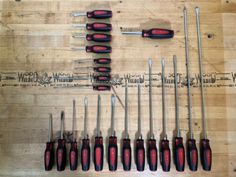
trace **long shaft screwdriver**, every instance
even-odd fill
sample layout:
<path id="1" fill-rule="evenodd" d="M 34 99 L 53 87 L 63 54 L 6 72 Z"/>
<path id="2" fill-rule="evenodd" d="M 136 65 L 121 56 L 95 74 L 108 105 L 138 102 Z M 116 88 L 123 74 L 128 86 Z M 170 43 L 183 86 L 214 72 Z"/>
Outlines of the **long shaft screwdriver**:
<path id="1" fill-rule="evenodd" d="M 110 46 L 100 45 L 90 45 L 92 46 L 78 47 L 74 47 L 70 49 L 75 50 L 84 50 L 88 53 L 92 53 L 101 54 L 111 53 L 112 52 L 112 48 Z"/>
<path id="2" fill-rule="evenodd" d="M 188 102 L 188 107 L 189 125 L 189 130 L 190 136 L 188 140 L 187 141 L 187 159 L 190 171 L 197 171 L 198 165 L 198 152 L 196 144 L 196 140 L 194 138 L 192 127 L 192 116 L 191 109 L 192 105 L 191 100 L 191 87 L 190 82 L 189 63 L 189 57 L 188 38 L 188 33 L 187 14 L 187 10 L 185 7 L 183 11 L 184 15 L 184 23 L 185 41 L 185 45 L 186 63 L 187 84 Z"/>
<path id="3" fill-rule="evenodd" d="M 88 41 L 99 42 L 111 42 L 112 38 L 113 37 L 109 34 L 99 33 L 94 33 L 94 34 L 78 35 L 76 34 L 71 37 L 76 38 L 84 38 Z"/>
<path id="4" fill-rule="evenodd" d="M 95 31 L 102 32 L 107 32 L 112 30 L 112 25 L 108 23 L 104 23 L 96 22 L 95 23 L 79 24 L 73 24 L 73 27 L 76 28 L 87 28 L 85 29 Z"/>
<path id="5" fill-rule="evenodd" d="M 87 126 L 88 114 L 87 116 L 88 112 L 88 99 L 86 96 L 84 99 L 84 130 L 83 135 L 84 133 L 84 138 L 82 140 L 81 156 L 81 160 L 82 170 L 84 171 L 88 171 L 90 167 L 90 142 L 89 137 L 87 131 Z"/>
<path id="6" fill-rule="evenodd" d="M 178 89 L 177 72 L 177 60 L 175 54 L 173 57 L 174 73 L 174 77 L 175 95 L 175 108 L 176 126 L 177 134 L 174 138 L 173 147 L 174 156 L 174 160 L 175 166 L 177 171 L 184 171 L 185 165 L 185 151 L 183 143 L 183 138 L 181 137 L 181 133 L 179 123 L 179 104 Z"/>
<path id="7" fill-rule="evenodd" d="M 73 11 L 72 16 L 76 17 L 83 16 L 87 16 L 87 18 L 100 19 L 104 19 L 111 18 L 112 16 L 112 11 L 108 10 L 92 10 L 94 11 L 89 11 L 84 13 L 78 12 L 74 12 Z"/>
<path id="8" fill-rule="evenodd" d="M 210 145 L 210 141 L 207 137 L 206 122 L 205 103 L 205 98 L 203 85 L 204 83 L 203 79 L 202 54 L 201 34 L 200 29 L 200 18 L 199 11 L 200 11 L 198 7 L 195 8 L 196 17 L 197 29 L 198 46 L 198 50 L 199 68 L 200 78 L 201 100 L 202 118 L 203 134 L 203 138 L 201 138 L 200 145 L 200 157 L 202 166 L 204 170 L 209 171 L 211 170 L 212 160 L 212 151 Z"/>
<path id="9" fill-rule="evenodd" d="M 49 139 L 47 143 L 46 142 L 46 147 L 44 155 L 44 160 L 45 170 L 48 171 L 52 170 L 52 169 L 54 162 L 54 144 L 52 140 L 52 114 L 50 114 L 49 121 L 49 131 L 48 129 L 49 135 Z"/>
<path id="10" fill-rule="evenodd" d="M 101 99 L 100 95 L 98 95 L 97 110 L 97 134 L 95 138 L 94 153 L 94 165 L 95 171 L 99 171 L 103 170 L 103 163 L 104 153 L 103 138 L 101 134 L 100 128 L 101 114 Z"/>
<path id="11" fill-rule="evenodd" d="M 58 139 L 58 145 L 56 153 L 57 170 L 59 171 L 63 171 L 65 170 L 66 162 L 66 138 L 65 140 L 63 135 L 64 131 L 64 111 L 62 111 L 61 114 L 61 120 L 60 135 L 60 139 Z"/>
<path id="12" fill-rule="evenodd" d="M 149 70 L 149 113 L 150 121 L 149 119 L 150 132 L 150 136 L 148 140 L 148 147 L 147 156 L 148 160 L 149 168 L 151 171 L 156 171 L 157 169 L 157 151 L 156 140 L 153 131 L 153 120 L 152 103 L 152 60 L 150 59 L 148 60 Z"/>

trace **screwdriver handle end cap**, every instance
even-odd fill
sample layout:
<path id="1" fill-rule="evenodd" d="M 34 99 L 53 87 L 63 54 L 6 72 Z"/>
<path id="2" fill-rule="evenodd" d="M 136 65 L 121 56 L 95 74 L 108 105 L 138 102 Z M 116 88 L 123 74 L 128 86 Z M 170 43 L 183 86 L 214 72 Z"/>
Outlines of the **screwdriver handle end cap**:
<path id="1" fill-rule="evenodd" d="M 176 168 L 177 171 L 182 171 L 180 172 L 184 171 L 185 167 L 185 151 L 183 143 L 183 138 L 181 137 L 175 137 L 174 140 L 173 145 L 174 143 L 174 152 L 173 150 L 174 154 L 174 161 Z"/>
<path id="2" fill-rule="evenodd" d="M 193 171 L 197 171 L 198 167 L 198 152 L 195 139 L 188 139 L 187 142 L 187 160 L 189 167 L 190 170 Z"/>
<path id="3" fill-rule="evenodd" d="M 203 166 L 203 170 L 207 171 L 211 171 L 212 159 L 212 151 L 210 145 L 209 139 L 201 139 L 200 144 L 200 151 L 201 155 L 200 153 L 202 168 Z"/>
<path id="4" fill-rule="evenodd" d="M 122 156 L 122 162 L 124 171 L 130 171 L 131 167 L 131 152 L 130 139 L 126 138 L 124 139 L 123 140 Z"/>
<path id="5" fill-rule="evenodd" d="M 161 145 L 160 149 L 161 147 L 160 152 L 161 152 L 160 157 L 160 161 L 162 166 L 162 170 L 165 172 L 171 171 L 170 170 L 171 156 L 170 154 L 169 141 L 165 139 L 161 141 Z"/>
<path id="6" fill-rule="evenodd" d="M 150 171 L 156 171 L 157 169 L 157 162 L 158 164 L 157 155 L 158 157 L 157 149 L 156 140 L 154 139 L 149 139 L 148 142 L 148 162 Z"/>

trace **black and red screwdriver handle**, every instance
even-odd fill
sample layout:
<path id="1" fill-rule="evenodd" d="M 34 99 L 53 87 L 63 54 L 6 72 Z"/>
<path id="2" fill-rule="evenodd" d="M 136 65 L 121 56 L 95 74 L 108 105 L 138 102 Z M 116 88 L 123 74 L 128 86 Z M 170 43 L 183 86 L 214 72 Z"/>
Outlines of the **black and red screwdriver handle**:
<path id="1" fill-rule="evenodd" d="M 136 146 L 135 159 L 137 170 L 138 171 L 144 171 L 145 165 L 145 153 L 144 144 L 144 140 L 142 139 L 137 139 L 136 142 Z"/>
<path id="2" fill-rule="evenodd" d="M 157 169 L 157 164 L 158 162 L 157 157 L 158 153 L 157 151 L 156 140 L 154 139 L 149 139 L 148 142 L 148 150 L 147 155 L 149 167 L 150 171 L 156 171 Z"/>
<path id="3" fill-rule="evenodd" d="M 183 143 L 183 138 L 181 137 L 175 137 L 174 140 L 173 150 L 174 154 L 174 161 L 176 169 L 176 170 L 181 172 L 184 171 L 185 167 L 185 151 Z"/>
<path id="4" fill-rule="evenodd" d="M 196 144 L 196 141 L 193 139 L 188 139 L 187 142 L 187 160 L 189 167 L 190 170 L 193 171 L 197 171 L 198 167 L 198 152 Z"/>
<path id="5" fill-rule="evenodd" d="M 82 170 L 84 171 L 88 171 L 90 167 L 90 143 L 89 139 L 85 138 L 82 140 L 81 155 L 81 162 Z"/>
<path id="6" fill-rule="evenodd" d="M 75 170 L 77 169 L 78 163 L 78 153 L 77 142 L 75 141 L 73 142 L 71 142 L 71 148 L 69 154 L 69 158 L 70 170 L 74 171 Z"/>
<path id="7" fill-rule="evenodd" d="M 58 171 L 62 171 L 65 170 L 66 162 L 66 155 L 67 157 L 66 150 L 66 140 L 64 139 L 59 139 L 58 142 L 58 146 L 56 151 L 56 155 L 57 169 Z"/>
<path id="8" fill-rule="evenodd" d="M 111 71 L 111 67 L 95 67 L 93 68 L 94 72 L 105 73 L 110 73 Z"/>
<path id="9" fill-rule="evenodd" d="M 95 64 L 110 64 L 111 62 L 111 58 L 97 58 L 93 60 Z"/>
<path id="10" fill-rule="evenodd" d="M 93 90 L 100 91 L 110 91 L 111 90 L 111 86 L 109 85 L 94 85 L 93 88 Z"/>
<path id="11" fill-rule="evenodd" d="M 91 11 L 87 12 L 87 16 L 88 18 L 101 19 L 105 19 L 113 17 L 112 16 L 112 11 L 108 10 L 93 10 L 95 11 Z"/>
<path id="12" fill-rule="evenodd" d="M 212 151 L 210 145 L 209 139 L 201 139 L 200 144 L 200 154 L 201 162 L 203 169 L 203 170 L 208 171 L 212 170 L 211 169 L 212 161 Z"/>
<path id="13" fill-rule="evenodd" d="M 88 34 L 86 35 L 86 39 L 87 41 L 102 42 L 111 42 L 112 38 L 113 37 L 109 34 L 95 33 L 93 34 Z"/>
<path id="14" fill-rule="evenodd" d="M 130 139 L 126 138 L 124 139 L 123 140 L 122 156 L 122 162 L 124 171 L 130 171 L 131 167 L 131 152 Z"/>
<path id="15" fill-rule="evenodd" d="M 155 28 L 147 30 L 142 30 L 142 37 L 145 37 L 153 39 L 164 39 L 173 38 L 174 34 L 174 31 L 172 30 L 164 29 Z"/>
<path id="16" fill-rule="evenodd" d="M 112 25 L 108 23 L 102 23 L 96 22 L 94 23 L 88 23 L 86 24 L 86 28 L 87 30 L 100 31 L 107 32 L 112 30 Z"/>
<path id="17" fill-rule="evenodd" d="M 110 73 L 109 75 L 96 75 L 93 77 L 95 81 L 100 82 L 109 82 L 111 79 Z"/>
<path id="18" fill-rule="evenodd" d="M 112 48 L 110 46 L 98 45 L 94 45 L 90 46 L 86 46 L 85 50 L 87 51 L 85 52 L 92 53 L 102 54 L 111 53 L 112 52 Z"/>
<path id="19" fill-rule="evenodd" d="M 117 141 L 117 137 L 115 136 L 110 136 L 109 138 L 108 153 L 108 162 L 109 170 L 112 171 L 116 171 L 117 169 L 117 160 L 118 152 Z"/>
<path id="20" fill-rule="evenodd" d="M 160 154 L 160 162 L 162 166 L 162 170 L 165 172 L 166 172 L 170 171 L 171 157 L 169 145 L 169 141 L 164 139 L 164 140 L 161 141 Z"/>
<path id="21" fill-rule="evenodd" d="M 94 165 L 95 171 L 102 171 L 103 169 L 103 162 L 104 154 L 103 139 L 102 137 L 95 137 L 94 153 Z"/>
<path id="22" fill-rule="evenodd" d="M 52 170 L 52 169 L 54 162 L 54 143 L 52 142 L 47 142 L 46 145 L 46 147 L 44 155 L 44 160 L 45 170 L 48 171 Z"/>

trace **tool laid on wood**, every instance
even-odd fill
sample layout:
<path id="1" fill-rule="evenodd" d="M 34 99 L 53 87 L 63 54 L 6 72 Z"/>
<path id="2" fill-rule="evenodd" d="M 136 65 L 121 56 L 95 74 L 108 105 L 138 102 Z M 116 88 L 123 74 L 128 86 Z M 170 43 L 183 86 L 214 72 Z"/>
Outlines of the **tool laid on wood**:
<path id="1" fill-rule="evenodd" d="M 157 169 L 157 151 L 156 140 L 153 131 L 153 120 L 152 103 L 152 60 L 150 59 L 148 60 L 149 68 L 149 111 L 150 123 L 149 121 L 150 127 L 150 133 L 149 131 L 150 136 L 148 140 L 147 158 L 148 158 L 149 169 L 152 171 L 156 171 Z"/>
<path id="2" fill-rule="evenodd" d="M 57 168 L 58 171 L 63 171 L 65 170 L 66 162 L 66 155 L 67 157 L 66 150 L 66 140 L 63 135 L 64 131 L 64 111 L 62 111 L 61 114 L 61 120 L 60 135 L 60 139 L 58 139 L 58 144 L 56 152 L 56 156 Z"/>
<path id="3" fill-rule="evenodd" d="M 122 155 L 122 160 L 123 168 L 125 171 L 129 171 L 131 168 L 131 151 L 130 140 L 128 130 L 128 86 L 126 81 L 125 90 L 125 137 L 123 139 L 122 144 L 123 142 Z"/>
<path id="4" fill-rule="evenodd" d="M 114 95 L 112 93 L 111 100 L 111 136 L 109 137 L 108 154 L 108 160 L 109 170 L 112 171 L 116 171 L 117 169 L 117 159 L 118 153 L 117 142 L 117 138 L 115 134 L 114 122 L 115 120 L 114 113 L 115 115 L 115 99 L 116 99 Z"/>
<path id="5" fill-rule="evenodd" d="M 111 90 L 111 86 L 109 85 L 104 85 L 100 84 L 102 85 L 93 85 L 93 90 L 100 91 L 110 91 Z"/>
<path id="6" fill-rule="evenodd" d="M 74 38 L 84 38 L 88 41 L 99 42 L 111 42 L 112 38 L 113 37 L 109 34 L 99 33 L 95 33 L 93 34 L 79 35 L 75 34 L 71 36 Z"/>
<path id="7" fill-rule="evenodd" d="M 141 128 L 141 92 L 140 85 L 138 82 L 138 138 L 136 139 L 136 143 L 135 158 L 136 166 L 138 171 L 144 171 L 145 165 L 145 154 L 144 141 L 142 137 Z"/>
<path id="8" fill-rule="evenodd" d="M 96 22 L 92 23 L 82 24 L 73 24 L 73 27 L 76 28 L 86 28 L 88 30 L 96 31 L 107 32 L 112 30 L 112 25 L 108 23 Z"/>
<path id="9" fill-rule="evenodd" d="M 165 60 L 163 59 L 161 60 L 162 68 L 162 105 L 163 123 L 163 139 L 161 140 L 160 151 L 160 160 L 162 167 L 163 171 L 167 172 L 170 171 L 171 156 L 170 154 L 169 141 L 167 137 L 166 128 L 166 108 L 165 99 Z"/>
<path id="10" fill-rule="evenodd" d="M 203 77 L 202 60 L 202 47 L 201 40 L 200 23 L 200 19 L 199 15 L 200 11 L 198 7 L 196 7 L 195 10 L 196 15 L 197 31 L 198 46 L 198 50 L 199 68 L 200 78 L 201 100 L 202 118 L 203 134 L 203 138 L 201 138 L 200 145 L 200 157 L 202 166 L 204 170 L 209 171 L 211 170 L 212 160 L 212 151 L 210 145 L 210 141 L 207 137 L 206 122 L 205 103 L 205 98 L 203 85 L 204 85 Z"/>
<path id="11" fill-rule="evenodd" d="M 70 49 L 75 50 L 84 50 L 88 53 L 92 53 L 101 54 L 111 53 L 112 52 L 112 48 L 110 46 L 100 45 L 91 45 L 93 46 L 78 47 L 74 47 Z"/>
<path id="12" fill-rule="evenodd" d="M 91 70 L 91 68 L 94 72 L 103 73 L 110 73 L 111 71 L 111 67 L 106 67 L 100 66 L 98 67 L 76 67 L 75 69 L 80 71 L 84 70 L 82 71 L 87 70 Z M 78 73 L 77 71 L 76 73 Z"/>
<path id="13" fill-rule="evenodd" d="M 87 18 L 100 19 L 104 19 L 111 18 L 112 16 L 112 11 L 108 10 L 92 10 L 94 11 L 89 11 L 84 13 L 78 12 L 74 12 L 73 11 L 72 16 L 76 17 L 83 16 L 87 16 Z"/>
<path id="14" fill-rule="evenodd" d="M 173 154 L 174 159 L 174 163 L 177 171 L 184 171 L 185 167 L 185 151 L 183 143 L 183 138 L 181 137 L 181 133 L 179 123 L 179 104 L 178 89 L 177 72 L 177 60 L 175 54 L 173 57 L 174 72 L 174 76 L 175 94 L 175 108 L 176 126 L 177 133 L 176 136 L 174 138 L 173 146 L 173 150 L 174 156 Z"/>
<path id="15" fill-rule="evenodd" d="M 86 96 L 84 99 L 84 130 L 83 135 L 84 133 L 84 138 L 82 139 L 81 156 L 81 160 L 82 170 L 84 171 L 88 171 L 90 167 L 90 143 L 89 136 L 87 132 L 87 125 L 88 115 L 87 117 L 88 111 L 88 99 Z"/>
<path id="16" fill-rule="evenodd" d="M 95 138 L 94 153 L 94 165 L 95 171 L 102 171 L 103 169 L 103 163 L 104 153 L 103 138 L 101 134 L 100 128 L 101 110 L 101 100 L 100 95 L 98 95 L 97 110 L 97 134 Z"/>
<path id="17" fill-rule="evenodd" d="M 50 114 L 49 121 L 49 130 L 48 128 L 49 138 L 47 144 L 46 142 L 46 147 L 44 155 L 44 162 L 45 170 L 48 171 L 52 170 L 52 169 L 54 162 L 54 142 L 52 140 L 52 114 Z"/>
<path id="18" fill-rule="evenodd" d="M 111 62 L 111 58 L 97 58 L 93 59 L 82 59 L 74 61 L 77 63 L 82 63 L 91 62 L 91 61 L 95 64 L 110 64 Z"/>
<path id="19" fill-rule="evenodd" d="M 173 38 L 174 34 L 174 31 L 173 30 L 163 29 L 157 28 L 154 28 L 150 29 L 139 31 L 134 32 L 130 31 L 130 32 L 127 31 L 123 31 L 122 34 L 133 35 L 140 35 L 145 38 L 158 39 L 164 39 Z"/>
<path id="20" fill-rule="evenodd" d="M 188 38 L 187 13 L 187 9 L 185 7 L 183 11 L 184 15 L 184 23 L 185 41 L 185 47 L 186 61 L 186 65 L 187 83 L 188 101 L 188 106 L 189 124 L 189 131 L 190 135 L 188 140 L 187 141 L 187 159 L 190 171 L 197 171 L 198 165 L 198 152 L 196 144 L 196 139 L 195 141 L 194 136 L 192 128 L 192 118 L 191 109 L 192 105 L 191 98 L 191 87 L 190 82 L 189 63 L 189 57 Z"/>

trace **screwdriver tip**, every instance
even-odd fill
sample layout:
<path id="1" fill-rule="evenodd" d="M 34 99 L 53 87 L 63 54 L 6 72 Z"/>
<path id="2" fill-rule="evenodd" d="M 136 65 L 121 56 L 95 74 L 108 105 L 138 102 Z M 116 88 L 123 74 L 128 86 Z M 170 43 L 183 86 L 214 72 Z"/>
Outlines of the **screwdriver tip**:
<path id="1" fill-rule="evenodd" d="M 198 13 L 199 13 L 199 7 L 197 5 L 195 8 L 195 12 Z"/>
<path id="2" fill-rule="evenodd" d="M 149 66 L 152 66 L 152 59 L 150 58 L 149 57 L 148 62 Z"/>
<path id="3" fill-rule="evenodd" d="M 165 64 L 165 59 L 163 59 L 161 61 L 163 67 Z"/>
<path id="4" fill-rule="evenodd" d="M 116 99 L 114 94 L 112 94 L 111 99 L 113 106 L 115 103 L 115 99 Z"/>
<path id="5" fill-rule="evenodd" d="M 87 107 L 88 103 L 88 98 L 86 96 L 84 99 L 84 103 Z"/>

